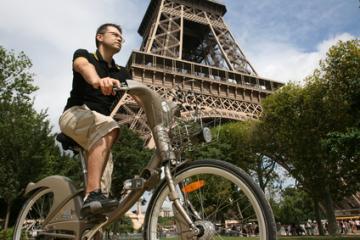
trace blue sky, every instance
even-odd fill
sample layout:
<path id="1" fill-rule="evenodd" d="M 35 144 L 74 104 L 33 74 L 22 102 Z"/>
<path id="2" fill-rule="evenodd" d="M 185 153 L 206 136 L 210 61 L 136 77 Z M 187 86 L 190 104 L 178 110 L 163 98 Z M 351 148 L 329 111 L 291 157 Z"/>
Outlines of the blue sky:
<path id="1" fill-rule="evenodd" d="M 260 38 L 264 38 L 268 41 L 275 41 L 291 43 L 304 51 L 316 51 L 316 47 L 318 43 L 342 33 L 347 32 L 359 36 L 360 30 L 360 4 L 358 0 L 294 0 L 290 1 L 286 0 L 237 0 L 226 2 L 232 3 L 228 9 L 229 12 L 225 18 L 229 22 L 231 26 L 239 26 L 237 30 L 239 33 L 244 32 L 250 32 L 255 33 Z"/>
<path id="2" fill-rule="evenodd" d="M 94 33 L 99 24 L 106 22 L 114 22 L 123 25 L 126 42 L 121 53 L 114 59 L 120 64 L 125 65 L 132 50 L 139 48 L 141 40 L 137 30 L 149 2 L 148 0 L 61 0 L 1 0 L 0 5 L 0 46 L 17 51 L 23 51 L 32 59 L 33 65 L 32 70 L 35 74 L 35 82 L 41 89 L 35 93 L 35 105 L 37 109 L 48 109 L 49 117 L 54 127 L 54 131 L 58 130 L 57 122 L 70 91 L 72 78 L 71 65 L 72 53 L 78 48 L 86 48 L 92 51 L 95 49 L 94 40 Z M 227 10 L 225 21 L 236 38 L 237 42 L 260 76 L 284 82 L 291 81 L 300 81 L 310 74 L 318 64 L 319 59 L 324 58 L 327 49 L 339 40 L 346 40 L 360 37 L 360 0 L 224 0 Z"/>

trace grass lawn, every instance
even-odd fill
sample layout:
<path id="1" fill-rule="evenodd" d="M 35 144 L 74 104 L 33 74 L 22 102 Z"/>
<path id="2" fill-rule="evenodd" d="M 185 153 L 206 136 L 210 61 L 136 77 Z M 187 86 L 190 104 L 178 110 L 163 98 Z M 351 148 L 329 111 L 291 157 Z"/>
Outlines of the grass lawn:
<path id="1" fill-rule="evenodd" d="M 353 236 L 349 235 L 351 236 L 339 236 L 335 237 L 327 236 L 299 236 L 289 237 L 281 236 L 276 239 L 281 240 L 360 240 L 360 235 Z M 255 240 L 259 238 L 253 237 L 225 237 L 225 236 L 221 238 L 216 238 L 214 239 L 229 240 Z M 164 240 L 168 239 L 172 239 L 170 238 L 164 238 Z"/>
<path id="2" fill-rule="evenodd" d="M 279 240 L 316 240 L 360 240 L 360 235 L 348 235 L 346 236 L 338 236 L 334 237 L 328 236 L 300 236 L 288 237 L 282 236 L 284 237 L 278 237 Z"/>
<path id="3" fill-rule="evenodd" d="M 281 240 L 360 240 L 360 235 L 356 235 L 358 236 L 339 236 L 335 237 L 327 236 L 299 236 L 289 237 L 281 236 L 276 239 Z M 217 238 L 214 239 L 221 240 L 255 240 L 259 238 L 253 237 L 225 237 Z M 161 238 L 161 240 L 169 240 L 174 239 L 176 238 Z"/>
<path id="4" fill-rule="evenodd" d="M 339 236 L 335 237 L 327 236 L 299 236 L 289 237 L 281 236 L 276 239 L 281 240 L 360 240 L 360 235 L 356 235 L 358 236 Z M 254 240 L 259 238 L 253 237 L 223 237 L 220 239 L 227 240 Z"/>

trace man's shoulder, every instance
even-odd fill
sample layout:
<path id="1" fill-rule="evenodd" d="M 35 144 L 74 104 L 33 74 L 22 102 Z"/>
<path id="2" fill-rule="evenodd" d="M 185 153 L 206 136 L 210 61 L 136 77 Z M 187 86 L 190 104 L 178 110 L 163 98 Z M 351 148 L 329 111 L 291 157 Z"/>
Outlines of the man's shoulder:
<path id="1" fill-rule="evenodd" d="M 120 71 L 125 73 L 129 73 L 128 69 L 126 67 L 116 64 L 115 63 L 116 68 Z"/>
<path id="2" fill-rule="evenodd" d="M 87 49 L 79 48 L 74 51 L 77 52 L 89 53 L 89 51 Z"/>
<path id="3" fill-rule="evenodd" d="M 91 54 L 88 50 L 84 49 L 79 49 L 75 50 L 75 51 L 73 55 L 73 60 L 74 60 L 79 57 L 83 57 L 89 59 L 89 58 L 91 55 Z"/>

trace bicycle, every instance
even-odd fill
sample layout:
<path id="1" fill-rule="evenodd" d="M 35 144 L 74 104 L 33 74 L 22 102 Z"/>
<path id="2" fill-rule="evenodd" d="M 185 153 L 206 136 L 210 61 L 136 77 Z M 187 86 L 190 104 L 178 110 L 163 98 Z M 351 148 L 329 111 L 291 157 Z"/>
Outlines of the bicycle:
<path id="1" fill-rule="evenodd" d="M 124 91 L 133 97 L 146 113 L 148 125 L 152 131 L 156 146 L 156 151 L 146 166 L 139 175 L 128 181 L 124 186 L 126 193 L 120 200 L 117 208 L 104 216 L 84 217 L 80 215 L 83 189 L 76 189 L 70 179 L 62 176 L 49 176 L 36 183 L 29 183 L 24 193 L 29 197 L 19 214 L 14 231 L 14 240 L 25 239 L 75 239 L 88 240 L 101 238 L 100 231 L 122 217 L 142 196 L 145 191 L 153 191 L 145 216 L 143 235 L 145 239 L 152 240 L 173 237 L 181 239 L 221 239 L 227 235 L 227 230 L 230 220 L 237 226 L 238 232 L 237 236 L 251 235 L 258 239 L 276 239 L 275 221 L 270 207 L 263 193 L 250 177 L 241 169 L 229 163 L 223 161 L 206 159 L 193 161 L 184 157 L 181 153 L 185 145 L 191 145 L 190 141 L 192 128 L 209 140 L 209 130 L 202 125 L 188 124 L 180 120 L 176 106 L 164 100 L 154 91 L 137 81 L 127 80 L 127 86 L 122 86 L 120 90 Z M 83 153 L 78 148 L 85 176 L 86 171 Z"/>

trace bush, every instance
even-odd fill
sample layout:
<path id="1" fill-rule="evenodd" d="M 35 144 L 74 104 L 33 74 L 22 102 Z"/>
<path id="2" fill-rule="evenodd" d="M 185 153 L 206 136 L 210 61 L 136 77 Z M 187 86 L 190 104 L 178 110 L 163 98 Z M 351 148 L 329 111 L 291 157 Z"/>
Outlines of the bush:
<path id="1" fill-rule="evenodd" d="M 5 240 L 11 240 L 12 238 L 13 232 L 13 228 L 8 228 L 6 232 L 3 230 L 0 231 L 0 239 Z"/>

